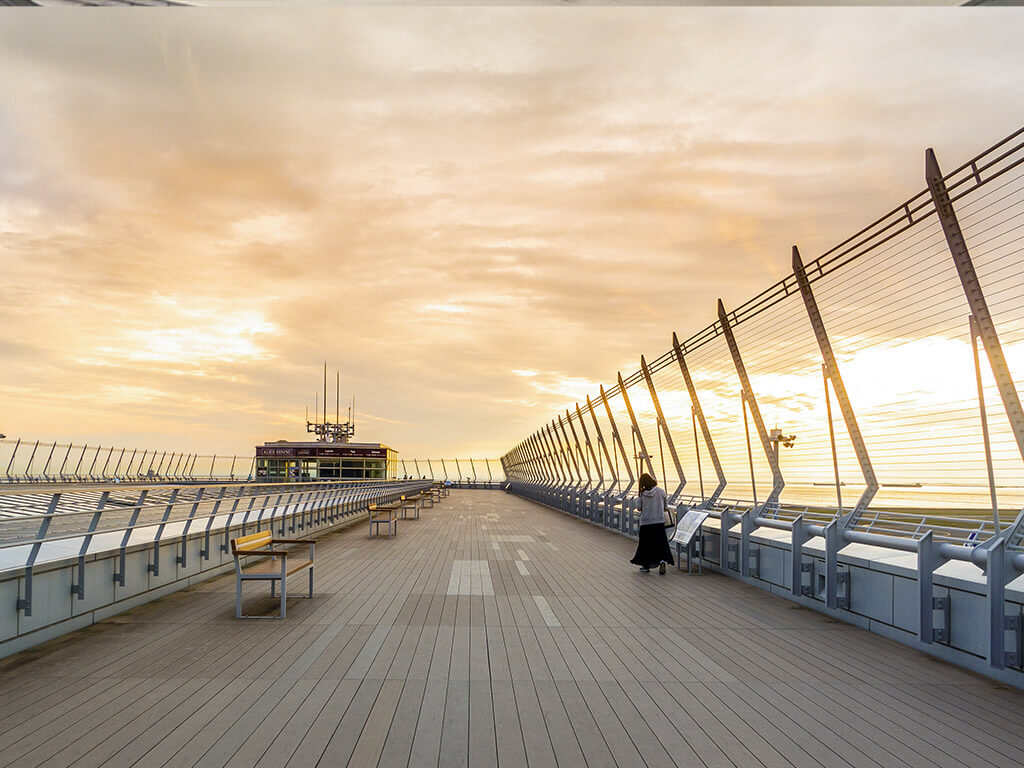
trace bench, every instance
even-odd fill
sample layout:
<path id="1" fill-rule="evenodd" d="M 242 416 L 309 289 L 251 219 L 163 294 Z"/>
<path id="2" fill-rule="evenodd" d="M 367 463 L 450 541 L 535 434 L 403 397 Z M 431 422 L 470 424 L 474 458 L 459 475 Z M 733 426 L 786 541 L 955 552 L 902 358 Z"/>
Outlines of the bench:
<path id="1" fill-rule="evenodd" d="M 309 574 L 309 593 L 307 598 L 313 598 L 313 579 L 314 541 L 303 539 L 276 539 L 270 530 L 238 537 L 231 541 L 231 550 L 234 557 L 237 581 L 236 602 L 236 618 L 275 618 L 284 619 L 286 615 L 287 577 L 308 568 Z M 275 582 L 280 580 L 280 614 L 276 616 L 248 616 L 241 613 L 242 583 L 247 580 L 269 580 L 271 584 L 271 597 L 275 596 Z M 269 556 L 269 559 L 245 571 L 242 570 L 241 557 L 254 556 Z M 300 560 L 306 554 L 300 550 L 290 552 L 286 549 L 274 549 L 274 544 L 293 545 L 309 545 L 308 560 Z"/>
<path id="2" fill-rule="evenodd" d="M 387 526 L 389 539 L 392 535 L 392 527 L 394 530 L 394 535 L 397 535 L 397 521 L 396 512 L 400 507 L 402 502 L 398 501 L 387 504 L 371 504 L 369 507 L 369 514 L 370 536 L 372 538 L 376 529 L 379 536 L 379 527 L 383 525 Z"/>
<path id="3" fill-rule="evenodd" d="M 408 519 L 407 511 L 411 511 L 413 515 L 414 519 L 419 519 L 419 511 L 423 501 L 424 493 L 418 493 L 408 497 L 402 496 L 400 502 L 400 516 L 404 519 Z"/>

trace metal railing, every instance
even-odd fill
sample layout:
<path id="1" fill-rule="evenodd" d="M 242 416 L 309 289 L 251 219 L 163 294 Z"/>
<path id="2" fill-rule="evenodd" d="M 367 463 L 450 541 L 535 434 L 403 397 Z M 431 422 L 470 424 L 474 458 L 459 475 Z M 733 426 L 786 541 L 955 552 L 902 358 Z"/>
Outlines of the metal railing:
<path id="1" fill-rule="evenodd" d="M 209 561 L 213 546 L 228 553 L 230 534 L 244 535 L 247 527 L 276 529 L 280 535 L 335 523 L 366 510 L 370 504 L 389 502 L 432 485 L 424 481 L 345 480 L 304 483 L 250 484 L 246 483 L 157 486 L 121 486 L 53 492 L 0 494 L 0 562 L 8 563 L 4 569 L 24 572 L 24 588 L 16 607 L 30 617 L 32 609 L 32 575 L 45 545 L 66 559 L 69 547 L 77 548 L 77 575 L 71 591 L 84 601 L 86 557 L 97 552 L 118 552 L 119 564 L 113 578 L 121 587 L 125 587 L 127 550 L 143 545 L 150 551 L 147 573 L 159 577 L 161 547 L 176 542 L 175 562 L 169 567 L 187 566 L 189 536 L 201 533 L 204 541 L 198 557 Z"/>
<path id="2" fill-rule="evenodd" d="M 720 521 L 722 541 L 740 540 L 735 574 L 748 578 L 750 536 L 760 527 L 791 533 L 793 595 L 804 595 L 802 546 L 814 536 L 825 540 L 827 609 L 840 609 L 838 549 L 854 541 L 917 555 L 921 644 L 934 642 L 932 574 L 950 559 L 973 563 L 985 574 L 989 611 L 989 663 L 996 668 L 1023 660 L 1004 651 L 1005 627 L 1020 619 L 1004 615 L 1005 586 L 1024 571 L 1024 415 L 1019 398 L 1024 361 L 1024 127 L 943 176 L 931 149 L 925 153 L 925 189 L 806 264 L 794 246 L 791 274 L 733 310 L 719 301 L 714 322 L 681 342 L 674 333 L 670 350 L 649 360 L 641 355 L 638 369 L 555 416 L 500 458 L 513 492 L 627 532 L 636 530 L 636 484 L 641 471 L 660 479 L 678 509 L 699 508 Z"/>
<path id="3" fill-rule="evenodd" d="M 221 455 L 41 441 L 8 438 L 0 440 L 0 484 L 52 483 L 75 484 L 122 482 L 139 483 L 244 481 L 257 479 L 254 455 Z M 500 460 L 493 458 L 431 458 L 425 459 L 398 459 L 396 471 L 398 478 L 423 478 L 449 482 L 457 487 L 474 488 L 500 488 L 506 479 Z"/>
<path id="4" fill-rule="evenodd" d="M 502 463 L 499 459 L 475 458 L 423 459 L 398 459 L 398 477 L 415 478 L 424 478 L 448 483 L 456 487 L 473 488 L 499 489 L 504 486 L 506 478 Z"/>
<path id="5" fill-rule="evenodd" d="M 81 483 L 134 482 L 184 482 L 250 480 L 255 476 L 255 456 L 221 455 L 83 444 L 51 442 L 8 438 L 0 440 L 0 483 Z"/>

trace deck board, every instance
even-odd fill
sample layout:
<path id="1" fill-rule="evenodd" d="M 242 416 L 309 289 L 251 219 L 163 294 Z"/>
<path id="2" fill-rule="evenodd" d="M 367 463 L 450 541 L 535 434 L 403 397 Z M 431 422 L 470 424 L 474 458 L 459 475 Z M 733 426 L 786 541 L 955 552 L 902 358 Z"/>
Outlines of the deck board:
<path id="1" fill-rule="evenodd" d="M 219 577 L 0 662 L 0 765 L 90 768 L 114 764 L 156 768 L 346 765 L 357 766 L 605 766 L 814 767 L 821 766 L 1000 766 L 1024 764 L 1024 694 L 715 573 L 641 574 L 627 563 L 634 545 L 624 537 L 497 491 L 457 491 L 416 520 L 403 520 L 397 538 L 368 538 L 362 525 L 324 537 L 317 544 L 314 600 L 290 600 L 286 621 L 234 620 L 234 576 Z M 263 585 L 245 586 L 245 611 L 270 614 L 278 607 Z"/>

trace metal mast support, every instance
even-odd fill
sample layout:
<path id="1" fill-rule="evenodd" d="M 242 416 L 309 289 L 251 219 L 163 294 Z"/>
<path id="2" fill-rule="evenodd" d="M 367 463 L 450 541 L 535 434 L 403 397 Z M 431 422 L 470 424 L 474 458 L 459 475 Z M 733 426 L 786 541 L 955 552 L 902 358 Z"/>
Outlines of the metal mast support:
<path id="1" fill-rule="evenodd" d="M 631 463 L 627 455 L 611 409 L 609 400 L 602 386 L 598 387 L 606 409 L 606 413 L 608 417 L 612 432 L 613 443 L 618 448 L 619 454 L 624 462 L 629 481 L 628 485 L 622 490 L 623 497 L 629 492 L 636 480 L 632 470 Z"/>
<path id="2" fill-rule="evenodd" d="M 640 449 L 642 458 L 646 463 L 648 473 L 653 477 L 657 476 L 652 464 L 650 455 L 647 450 L 643 436 L 641 432 L 631 405 L 621 373 L 617 373 L 617 377 L 619 387 L 631 421 L 632 432 L 635 436 Z"/>
<path id="3" fill-rule="evenodd" d="M 970 309 L 977 333 L 981 339 L 1020 454 L 1024 460 L 1024 411 L 1000 343 L 988 306 L 933 150 L 929 148 L 926 152 L 926 180 Z M 1000 669 L 1006 665 L 1005 634 L 1008 618 L 1005 614 L 1004 596 L 1006 583 L 1017 575 L 1005 549 L 1005 539 L 998 527 L 995 536 L 980 546 L 988 551 L 986 570 L 988 593 L 989 623 L 989 664 Z"/>
<path id="4" fill-rule="evenodd" d="M 647 465 L 648 473 L 653 477 L 657 477 L 654 469 L 641 432 L 631 405 L 621 373 L 618 373 L 617 376 L 619 388 L 626 406 L 629 417 L 630 416 L 632 432 L 635 436 L 643 458 Z M 632 528 L 633 518 L 630 514 L 629 519 L 628 533 L 632 533 Z M 636 502 L 636 507 L 639 511 L 639 496 Z"/>
<path id="5" fill-rule="evenodd" d="M 676 333 L 673 333 L 673 347 L 687 388 L 694 414 L 700 426 L 703 438 L 718 479 L 718 486 L 700 507 L 705 508 L 712 506 L 721 494 L 726 486 L 726 480 L 721 463 L 713 442 L 709 428 L 701 407 L 697 393 Z"/>
<path id="6" fill-rule="evenodd" d="M 830 342 L 797 247 L 793 245 L 792 254 L 792 263 L 794 272 L 817 343 L 822 356 L 826 376 L 830 380 L 866 485 L 865 489 L 853 509 L 841 518 L 840 525 L 843 529 L 853 526 L 867 508 L 879 487 L 868 452 L 846 389 Z"/>
<path id="7" fill-rule="evenodd" d="M 926 172 L 928 185 L 972 315 L 977 325 L 978 335 L 981 339 L 1020 454 L 1024 461 L 1024 411 L 995 329 L 994 324 L 942 176 L 932 149 L 926 151 Z"/>
<path id="8" fill-rule="evenodd" d="M 718 317 L 741 384 L 744 401 L 749 408 L 773 477 L 772 490 L 761 506 L 757 506 L 744 512 L 741 519 L 741 528 L 739 562 L 739 571 L 744 576 L 750 576 L 750 535 L 754 529 L 754 518 L 777 503 L 784 484 L 777 457 L 771 444 L 755 397 L 722 301 L 718 300 Z M 722 541 L 723 551 L 727 551 L 731 519 L 729 515 L 722 514 Z M 834 597 L 827 601 L 828 607 L 835 607 L 835 580 L 830 578 L 827 585 L 828 593 Z M 826 550 L 830 540 L 826 536 Z M 828 573 L 833 573 L 835 569 L 829 569 Z"/>
<path id="9" fill-rule="evenodd" d="M 618 476 L 613 459 L 603 436 L 596 414 L 595 408 L 588 395 L 587 398 L 587 406 L 591 414 L 598 442 L 602 450 L 608 465 L 610 478 L 608 487 L 603 495 L 602 510 L 602 524 L 607 524 L 608 502 L 609 498 L 615 491 L 618 488 L 619 482 Z"/>
<path id="10" fill-rule="evenodd" d="M 641 371 L 647 383 L 655 410 L 658 422 L 666 441 L 679 481 L 677 488 L 670 494 L 670 500 L 674 503 L 686 484 L 685 476 L 670 432 L 661 407 L 649 369 L 644 356 L 641 356 Z"/>
<path id="11" fill-rule="evenodd" d="M 599 459 L 593 447 L 585 421 L 578 403 L 576 405 L 576 412 L 584 437 L 585 444 L 590 454 L 598 480 L 596 484 L 589 494 L 590 507 L 588 517 L 593 521 L 596 511 L 595 506 L 598 497 L 604 489 L 604 478 Z"/>
<path id="12" fill-rule="evenodd" d="M 780 470 L 778 461 L 770 441 L 746 371 L 723 304 L 719 299 L 718 304 L 718 316 L 748 405 L 773 476 L 773 483 L 772 490 L 763 505 L 764 510 L 778 502 L 779 495 L 785 484 Z"/>

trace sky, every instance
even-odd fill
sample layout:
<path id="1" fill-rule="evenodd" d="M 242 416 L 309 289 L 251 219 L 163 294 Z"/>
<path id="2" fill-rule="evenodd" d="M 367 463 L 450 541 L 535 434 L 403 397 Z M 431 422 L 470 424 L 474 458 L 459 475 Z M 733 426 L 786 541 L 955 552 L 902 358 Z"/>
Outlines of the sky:
<path id="1" fill-rule="evenodd" d="M 923 154 L 930 145 L 949 169 L 1024 124 L 1019 73 L 1024 70 L 1024 18 L 1017 9 L 583 8 L 431 8 L 206 9 L 201 12 L 4 12 L 0 34 L 0 432 L 13 437 L 245 455 L 264 440 L 304 438 L 304 409 L 321 389 L 326 359 L 333 416 L 335 370 L 342 371 L 342 406 L 356 395 L 358 440 L 387 443 L 406 456 L 499 456 L 544 422 L 668 348 L 673 330 L 684 338 L 713 322 L 717 298 L 734 307 L 788 274 L 793 243 L 809 260 L 923 188 Z"/>

